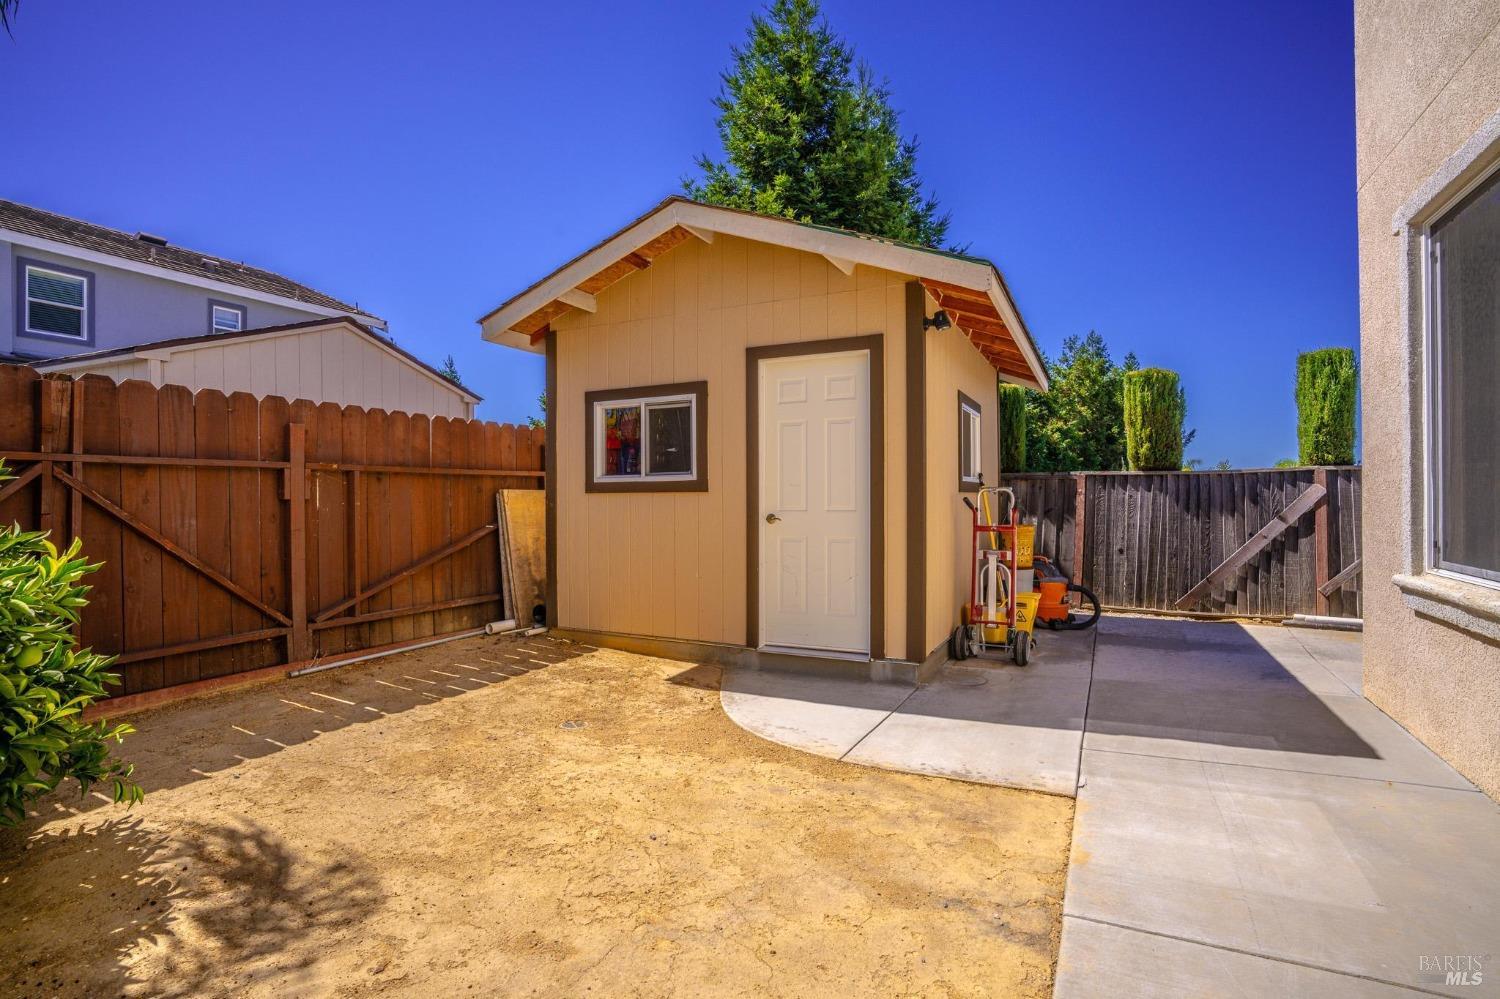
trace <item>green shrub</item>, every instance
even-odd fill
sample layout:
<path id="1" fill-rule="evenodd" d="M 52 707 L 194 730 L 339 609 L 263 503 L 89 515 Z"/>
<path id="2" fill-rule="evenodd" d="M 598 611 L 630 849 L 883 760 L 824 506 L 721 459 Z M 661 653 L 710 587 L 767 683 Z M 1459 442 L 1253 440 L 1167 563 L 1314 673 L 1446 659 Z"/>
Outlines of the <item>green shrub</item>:
<path id="1" fill-rule="evenodd" d="M 129 780 L 134 767 L 109 757 L 108 741 L 120 742 L 132 729 L 129 725 L 84 724 L 80 719 L 85 707 L 106 696 L 105 685 L 119 683 L 118 676 L 105 671 L 112 659 L 75 648 L 72 632 L 88 588 L 78 583 L 83 575 L 98 568 L 80 557 L 77 540 L 61 556 L 41 532 L 24 532 L 14 525 L 0 531 L 0 826 L 12 826 L 24 819 L 26 804 L 71 778 L 77 781 L 84 794 L 98 781 L 111 781 L 114 801 L 135 803 L 144 797 L 140 788 Z M 0 481 L 7 477 L 0 465 Z"/>
<path id="2" fill-rule="evenodd" d="M 1185 393 L 1176 372 L 1157 367 L 1128 372 L 1124 374 L 1123 402 L 1127 462 L 1130 470 L 1145 471 L 1177 470 L 1183 467 L 1184 436 L 1183 428 L 1186 412 Z"/>
<path id="3" fill-rule="evenodd" d="M 1348 465 L 1354 462 L 1355 416 L 1358 382 L 1358 368 L 1353 349 L 1347 348 L 1329 348 L 1300 354 L 1297 360 L 1296 393 L 1298 424 L 1299 459 L 1301 465 Z"/>
<path id="4" fill-rule="evenodd" d="M 1001 383 L 999 391 L 1000 451 L 1000 466 L 1002 473 L 1025 471 L 1026 455 L 1027 415 L 1027 390 L 1019 386 Z"/>

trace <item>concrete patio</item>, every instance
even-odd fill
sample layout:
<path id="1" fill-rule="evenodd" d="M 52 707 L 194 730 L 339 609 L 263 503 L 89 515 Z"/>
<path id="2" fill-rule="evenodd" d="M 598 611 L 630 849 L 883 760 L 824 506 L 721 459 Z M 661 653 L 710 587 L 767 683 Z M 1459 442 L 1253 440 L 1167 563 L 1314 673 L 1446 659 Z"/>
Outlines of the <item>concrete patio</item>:
<path id="1" fill-rule="evenodd" d="M 1358 635 L 1150 618 L 1107 617 L 1096 632 L 1043 635 L 1033 666 L 950 667 L 933 683 L 914 689 L 760 672 L 727 676 L 721 700 L 731 719 L 766 738 L 847 762 L 1077 796 L 1056 995 L 1063 997 L 1217 995 L 1500 995 L 1500 808 L 1361 695 Z M 1440 959 L 1486 972 L 1481 985 L 1449 980 Z"/>

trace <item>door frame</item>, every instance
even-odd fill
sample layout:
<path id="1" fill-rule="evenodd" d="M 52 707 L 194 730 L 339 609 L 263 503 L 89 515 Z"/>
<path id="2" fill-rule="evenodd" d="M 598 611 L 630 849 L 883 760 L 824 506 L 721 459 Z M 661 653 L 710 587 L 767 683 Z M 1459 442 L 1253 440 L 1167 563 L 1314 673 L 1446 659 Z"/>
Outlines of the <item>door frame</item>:
<path id="1" fill-rule="evenodd" d="M 759 514 L 760 362 L 769 359 L 866 351 L 869 358 L 870 497 L 869 502 L 870 530 L 870 660 L 884 660 L 885 595 L 885 406 L 883 349 L 883 334 L 870 335 L 746 348 L 746 535 L 747 541 L 746 644 L 751 650 L 760 648 L 759 590 L 760 580 L 761 522 Z"/>

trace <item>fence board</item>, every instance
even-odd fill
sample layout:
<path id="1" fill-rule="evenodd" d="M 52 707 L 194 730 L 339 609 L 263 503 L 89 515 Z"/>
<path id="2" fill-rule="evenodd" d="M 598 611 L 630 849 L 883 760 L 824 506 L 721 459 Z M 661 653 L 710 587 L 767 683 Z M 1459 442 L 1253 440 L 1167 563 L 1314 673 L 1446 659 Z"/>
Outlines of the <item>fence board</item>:
<path id="1" fill-rule="evenodd" d="M 162 645 L 176 645 L 194 642 L 201 637 L 198 625 L 197 574 L 178 560 L 166 559 L 162 567 Z M 164 466 L 160 471 L 161 493 L 161 529 L 166 536 L 173 538 L 189 550 L 197 550 L 197 519 L 194 469 L 190 466 Z M 158 437 L 160 453 L 165 456 L 192 458 L 195 454 L 193 396 L 184 386 L 169 385 L 161 388 L 158 399 Z M 168 686 L 196 681 L 200 678 L 198 653 L 164 658 L 162 684 Z"/>
<path id="2" fill-rule="evenodd" d="M 131 530 L 121 534 L 121 572 L 125 582 L 123 608 L 124 652 L 132 652 L 163 647 L 162 552 L 158 546 Z M 157 389 L 146 381 L 128 380 L 118 386 L 120 454 L 147 455 L 160 453 Z M 133 465 L 120 468 L 120 504 L 146 525 L 160 530 L 160 468 L 152 466 Z M 163 665 L 159 657 L 132 663 L 126 671 L 128 693 L 163 686 Z"/>
<path id="3" fill-rule="evenodd" d="M 258 559 L 253 574 L 246 574 L 243 564 L 248 555 L 236 550 L 247 544 L 251 552 L 258 551 L 258 490 L 255 471 L 200 467 L 195 470 L 195 502 L 198 514 L 197 535 L 198 554 L 205 562 L 249 589 L 253 585 L 258 592 Z M 194 426 L 196 458 L 257 458 L 258 405 L 249 393 L 236 393 L 230 398 L 215 389 L 196 393 Z M 195 579 L 200 637 L 209 638 L 253 630 L 261 618 L 249 607 L 238 606 L 230 595 L 200 576 Z M 247 658 L 242 648 L 209 649 L 199 654 L 200 678 L 206 679 L 243 670 Z M 247 502 L 236 498 L 248 491 L 253 498 Z"/>

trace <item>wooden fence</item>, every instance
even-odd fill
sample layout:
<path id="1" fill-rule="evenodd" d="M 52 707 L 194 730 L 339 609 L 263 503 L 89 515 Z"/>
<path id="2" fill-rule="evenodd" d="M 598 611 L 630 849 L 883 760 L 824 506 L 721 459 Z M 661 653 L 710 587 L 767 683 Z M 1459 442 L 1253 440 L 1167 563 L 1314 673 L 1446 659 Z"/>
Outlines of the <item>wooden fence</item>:
<path id="1" fill-rule="evenodd" d="M 93 588 L 81 623 L 81 643 L 117 655 L 126 695 L 275 666 L 396 646 L 474 628 L 501 615 L 495 493 L 500 488 L 540 488 L 544 474 L 541 430 L 213 391 L 86 376 L 41 378 L 27 366 L 0 365 L 0 455 L 15 478 L 0 484 L 0 522 L 48 530 L 58 543 L 81 536 L 85 555 L 104 566 L 88 579 Z"/>
<path id="2" fill-rule="evenodd" d="M 1279 618 L 1301 613 L 1360 618 L 1360 469 L 1347 467 L 1307 468 L 1221 472 L 1022 474 L 1005 476 L 1004 484 L 1015 490 L 1024 521 L 1037 524 L 1036 551 L 1053 559 L 1066 574 L 1093 590 L 1105 606 Z M 1315 486 L 1325 491 L 1302 499 L 1313 506 L 1239 566 L 1231 559 L 1265 526 L 1278 530 L 1277 516 Z M 1194 587 L 1227 562 L 1222 579 L 1184 607 L 1178 604 Z"/>

